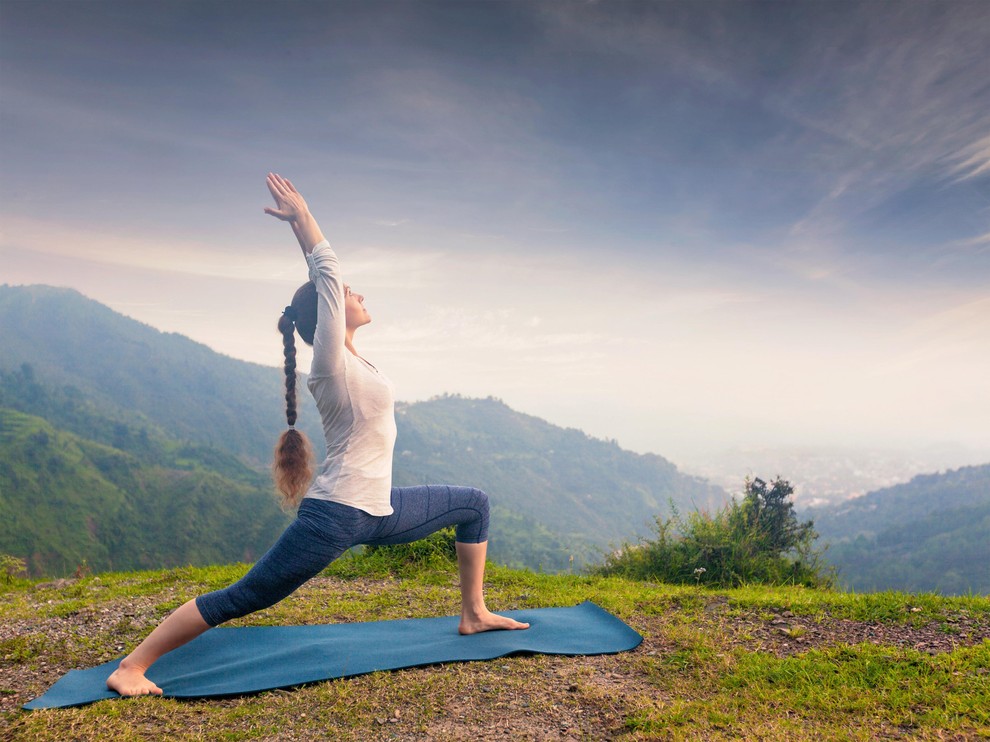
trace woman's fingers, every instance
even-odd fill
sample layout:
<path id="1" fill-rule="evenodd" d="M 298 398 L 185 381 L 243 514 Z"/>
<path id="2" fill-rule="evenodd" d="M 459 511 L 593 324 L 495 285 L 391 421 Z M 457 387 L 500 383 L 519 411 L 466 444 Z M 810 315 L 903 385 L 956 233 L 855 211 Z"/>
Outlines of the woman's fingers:
<path id="1" fill-rule="evenodd" d="M 284 197 L 289 191 L 285 185 L 285 181 L 279 176 L 277 174 L 269 173 L 267 180 L 270 189 L 275 197 L 276 194 Z"/>
<path id="2" fill-rule="evenodd" d="M 265 180 L 275 203 L 275 208 L 265 208 L 265 213 L 286 221 L 291 221 L 306 210 L 306 203 L 290 181 L 275 173 L 270 172 Z"/>

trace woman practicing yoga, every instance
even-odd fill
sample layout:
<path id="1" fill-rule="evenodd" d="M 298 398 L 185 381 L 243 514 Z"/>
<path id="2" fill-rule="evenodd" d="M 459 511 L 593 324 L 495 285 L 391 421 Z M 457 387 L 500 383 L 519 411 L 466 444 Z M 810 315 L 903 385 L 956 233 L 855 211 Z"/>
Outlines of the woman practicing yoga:
<path id="1" fill-rule="evenodd" d="M 287 179 L 270 173 L 266 182 L 276 205 L 264 212 L 290 224 L 307 260 L 310 280 L 299 289 L 277 324 L 284 341 L 287 429 L 276 446 L 273 470 L 276 485 L 288 505 L 298 505 L 298 516 L 269 551 L 236 584 L 186 602 L 167 617 L 110 675 L 106 686 L 124 696 L 163 693 L 144 673 L 158 658 L 217 625 L 278 603 L 345 551 L 358 544 L 392 544 L 412 542 L 446 526 L 456 526 L 456 547 L 461 594 L 460 634 L 503 629 L 526 629 L 528 625 L 487 611 L 482 594 L 487 545 L 488 503 L 486 494 L 474 488 L 445 486 L 391 487 L 391 471 L 395 430 L 393 386 L 378 370 L 358 354 L 353 343 L 355 330 L 371 321 L 362 297 L 342 282 L 337 259 L 300 194 Z M 315 349 L 308 385 L 321 413 L 328 455 L 312 485 L 311 449 L 305 437 L 296 428 L 294 332 Z"/>

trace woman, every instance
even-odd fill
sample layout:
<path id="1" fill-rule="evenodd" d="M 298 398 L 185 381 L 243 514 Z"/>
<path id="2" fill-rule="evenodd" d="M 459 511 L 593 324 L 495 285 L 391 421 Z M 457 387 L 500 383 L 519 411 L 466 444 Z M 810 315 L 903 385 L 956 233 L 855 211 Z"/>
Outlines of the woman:
<path id="1" fill-rule="evenodd" d="M 184 644 L 216 625 L 264 608 L 281 600 L 353 545 L 408 543 L 451 524 L 456 527 L 456 548 L 461 591 L 460 634 L 503 629 L 526 629 L 528 625 L 487 611 L 482 594 L 487 545 L 488 505 L 486 494 L 473 488 L 437 486 L 391 488 L 391 466 L 395 432 L 393 391 L 390 382 L 356 352 L 354 331 L 372 320 L 360 296 L 341 281 L 337 259 L 300 194 L 287 179 L 270 173 L 266 182 L 276 204 L 264 212 L 290 224 L 310 267 L 310 281 L 298 290 L 278 323 L 284 344 L 288 430 L 281 437 L 275 451 L 274 476 L 277 487 L 288 505 L 298 505 L 298 516 L 275 544 L 238 583 L 187 602 L 171 614 L 125 659 L 106 681 L 109 688 L 125 696 L 163 693 L 144 674 L 160 656 Z M 295 429 L 295 331 L 315 349 L 309 387 L 321 412 L 328 455 L 312 485 L 309 441 Z"/>

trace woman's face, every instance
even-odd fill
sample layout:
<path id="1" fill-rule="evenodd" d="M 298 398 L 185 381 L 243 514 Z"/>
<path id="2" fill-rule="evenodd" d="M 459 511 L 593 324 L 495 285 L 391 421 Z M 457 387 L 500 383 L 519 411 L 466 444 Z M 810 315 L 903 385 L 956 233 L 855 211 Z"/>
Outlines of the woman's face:
<path id="1" fill-rule="evenodd" d="M 364 297 L 351 290 L 350 285 L 344 284 L 345 304 L 345 315 L 347 327 L 355 329 L 371 322 L 371 317 L 364 305 Z"/>

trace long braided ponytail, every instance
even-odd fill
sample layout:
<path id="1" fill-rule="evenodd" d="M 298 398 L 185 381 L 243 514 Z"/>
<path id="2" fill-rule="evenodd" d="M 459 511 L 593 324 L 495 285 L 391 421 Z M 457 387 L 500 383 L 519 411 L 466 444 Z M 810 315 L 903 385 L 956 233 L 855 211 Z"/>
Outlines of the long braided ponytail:
<path id="1" fill-rule="evenodd" d="M 313 475 L 312 448 L 308 438 L 294 427 L 297 419 L 296 386 L 296 355 L 294 334 L 298 323 L 301 335 L 311 343 L 312 337 L 311 325 L 315 329 L 315 301 L 309 302 L 309 293 L 315 299 L 315 290 L 307 289 L 314 286 L 310 283 L 301 287 L 294 297 L 292 305 L 288 306 L 278 321 L 278 331 L 282 334 L 283 346 L 285 384 L 286 419 L 289 427 L 280 437 L 275 448 L 273 464 L 273 477 L 276 488 L 282 498 L 283 507 L 290 508 L 297 506 L 305 493 Z M 312 305 L 313 322 L 309 323 L 308 308 Z"/>

